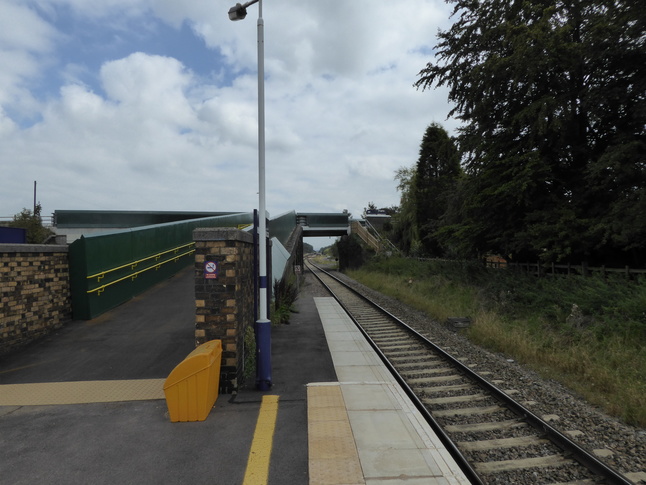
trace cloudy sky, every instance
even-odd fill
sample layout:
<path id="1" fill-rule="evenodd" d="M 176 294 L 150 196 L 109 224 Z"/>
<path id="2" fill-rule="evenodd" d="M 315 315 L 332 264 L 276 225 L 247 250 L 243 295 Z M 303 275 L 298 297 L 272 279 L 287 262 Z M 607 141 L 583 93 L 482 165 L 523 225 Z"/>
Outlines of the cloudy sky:
<path id="1" fill-rule="evenodd" d="M 112 210 L 250 211 L 258 205 L 256 5 L 250 7 L 246 20 L 231 23 L 228 18 L 229 0 L 0 0 L 0 216 L 10 216 L 33 205 L 33 181 L 45 216 L 58 209 Z M 370 201 L 380 207 L 399 204 L 394 171 L 415 163 L 425 127 L 435 120 L 452 132 L 457 122 L 447 119 L 446 90 L 418 91 L 412 86 L 420 69 L 430 60 L 438 29 L 450 26 L 450 7 L 441 0 L 263 0 L 263 14 L 265 25 L 267 209 L 273 217 L 290 210 L 305 212 L 334 212 L 346 209 L 358 217 Z"/>

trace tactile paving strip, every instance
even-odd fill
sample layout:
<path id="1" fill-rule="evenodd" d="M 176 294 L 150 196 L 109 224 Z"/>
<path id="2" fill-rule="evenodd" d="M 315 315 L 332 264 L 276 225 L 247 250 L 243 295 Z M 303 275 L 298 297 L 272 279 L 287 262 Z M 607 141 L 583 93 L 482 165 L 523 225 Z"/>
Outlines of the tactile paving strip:
<path id="1" fill-rule="evenodd" d="M 341 389 L 338 383 L 332 384 L 309 384 L 307 390 L 308 414 L 308 436 L 310 485 L 364 485 L 365 482 Z"/>
<path id="2" fill-rule="evenodd" d="M 75 382 L 38 383 L 22 384 L 9 384 L 0 386 L 0 405 L 47 405 L 74 404 L 127 401 L 164 399 L 163 385 L 166 379 L 142 379 L 136 380 L 83 381 Z"/>

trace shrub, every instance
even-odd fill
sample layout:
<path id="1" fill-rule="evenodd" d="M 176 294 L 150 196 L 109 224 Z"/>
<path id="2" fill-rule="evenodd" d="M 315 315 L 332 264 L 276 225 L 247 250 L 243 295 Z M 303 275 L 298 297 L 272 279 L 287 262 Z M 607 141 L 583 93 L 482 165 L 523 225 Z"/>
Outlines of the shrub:
<path id="1" fill-rule="evenodd" d="M 273 324 L 289 324 L 290 315 L 294 310 L 293 305 L 298 296 L 298 290 L 294 282 L 294 276 L 290 277 L 284 277 L 274 282 L 273 295 L 274 298 L 273 303 L 274 308 L 270 318 Z"/>
<path id="2" fill-rule="evenodd" d="M 40 206 L 38 203 L 33 214 L 29 209 L 23 209 L 20 213 L 13 216 L 13 221 L 8 224 L 11 227 L 21 228 L 26 230 L 27 243 L 32 244 L 43 244 L 48 237 L 54 234 L 50 229 L 43 227 L 40 215 Z"/>
<path id="3" fill-rule="evenodd" d="M 245 329 L 244 338 L 244 368 L 243 377 L 246 382 L 249 378 L 254 376 L 256 372 L 256 345 L 254 327 L 251 325 Z"/>

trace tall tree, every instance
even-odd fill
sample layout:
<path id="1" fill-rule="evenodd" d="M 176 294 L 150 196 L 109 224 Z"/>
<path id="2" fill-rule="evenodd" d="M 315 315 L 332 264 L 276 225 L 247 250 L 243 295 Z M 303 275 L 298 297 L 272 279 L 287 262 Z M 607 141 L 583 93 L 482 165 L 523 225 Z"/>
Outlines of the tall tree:
<path id="1" fill-rule="evenodd" d="M 469 198 L 452 233 L 468 235 L 480 251 L 494 251 L 520 258 L 539 255 L 554 260 L 573 258 L 604 259 L 610 254 L 622 259 L 646 250 L 646 218 L 637 216 L 634 207 L 643 206 L 646 187 L 646 98 L 646 20 L 640 0 L 513 0 L 507 3 L 496 0 L 452 0 L 456 22 L 448 31 L 440 32 L 436 61 L 425 66 L 416 85 L 424 89 L 437 85 L 449 86 L 449 98 L 454 104 L 453 114 L 464 122 L 459 138 L 468 176 L 464 192 Z"/>
<path id="2" fill-rule="evenodd" d="M 339 269 L 340 271 L 344 271 L 347 269 L 356 269 L 362 266 L 365 261 L 367 256 L 367 252 L 364 248 L 359 237 L 355 234 L 341 236 L 336 242 L 335 245 L 338 251 Z"/>
<path id="3" fill-rule="evenodd" d="M 396 172 L 395 179 L 398 183 L 397 190 L 401 193 L 399 210 L 394 214 L 393 227 L 393 243 L 397 245 L 404 253 L 411 254 L 411 248 L 417 245 L 419 241 L 419 237 L 415 222 L 415 201 L 413 188 L 416 172 L 415 167 L 400 167 Z"/>
<path id="4" fill-rule="evenodd" d="M 415 217 L 418 233 L 424 250 L 428 255 L 441 256 L 443 251 L 437 236 L 437 232 L 440 227 L 442 218 L 447 209 L 447 202 L 450 194 L 461 171 L 460 162 L 456 146 L 446 130 L 440 124 L 432 123 L 425 131 L 420 147 L 419 156 L 416 168 L 416 175 L 413 182 L 413 188 L 415 203 Z"/>

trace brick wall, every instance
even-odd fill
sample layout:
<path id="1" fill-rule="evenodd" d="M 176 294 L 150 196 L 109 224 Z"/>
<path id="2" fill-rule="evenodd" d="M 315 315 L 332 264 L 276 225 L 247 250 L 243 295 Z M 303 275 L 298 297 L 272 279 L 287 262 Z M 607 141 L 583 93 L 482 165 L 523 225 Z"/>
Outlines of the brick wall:
<path id="1" fill-rule="evenodd" d="M 193 236 L 195 243 L 195 285 L 196 315 L 195 334 L 196 346 L 208 341 L 216 339 L 221 340 L 223 350 L 220 381 L 220 393 L 232 393 L 242 382 L 244 371 L 244 335 L 246 329 L 254 325 L 254 268 L 253 264 L 254 256 L 253 236 L 249 233 L 233 229 L 221 228 L 195 229 Z M 207 278 L 205 268 L 206 262 L 216 262 L 218 269 L 216 278 Z"/>
<path id="2" fill-rule="evenodd" d="M 69 276 L 68 251 L 67 245 L 20 245 L 0 244 L 0 355 L 18 349 L 60 327 L 71 318 L 71 306 Z"/>

